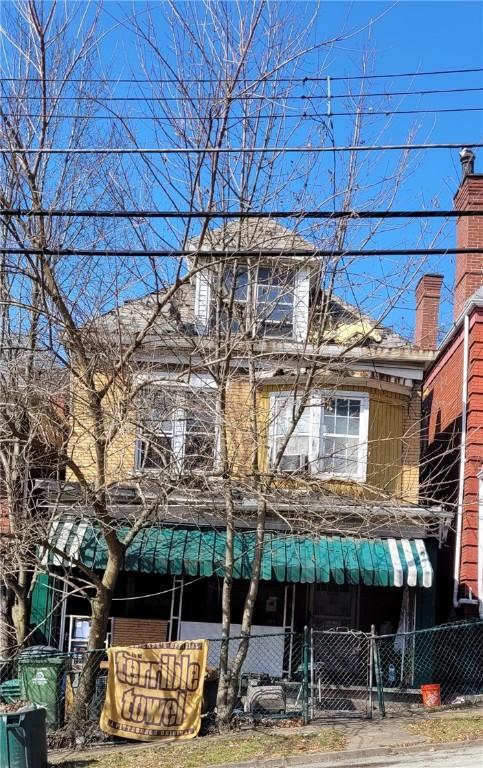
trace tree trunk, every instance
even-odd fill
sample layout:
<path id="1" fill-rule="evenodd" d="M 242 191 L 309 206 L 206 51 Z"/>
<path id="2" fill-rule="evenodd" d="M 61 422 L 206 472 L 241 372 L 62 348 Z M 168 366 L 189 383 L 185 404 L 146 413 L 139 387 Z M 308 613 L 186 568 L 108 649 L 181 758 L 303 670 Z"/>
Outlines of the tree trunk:
<path id="1" fill-rule="evenodd" d="M 218 724 L 223 727 L 229 723 L 234 702 L 230 700 L 229 693 L 231 686 L 231 678 L 229 664 L 229 653 L 231 618 L 231 597 L 234 562 L 233 558 L 234 546 L 234 515 L 233 500 L 230 489 L 228 487 L 225 491 L 226 517 L 226 540 L 225 569 L 222 594 L 222 636 L 220 648 L 219 679 L 217 698 L 217 716 Z"/>
<path id="2" fill-rule="evenodd" d="M 22 594 L 16 594 L 11 612 L 12 616 L 12 622 L 14 627 L 17 645 L 22 648 L 28 633 L 30 609 L 30 602 L 29 598 Z"/>
<path id="3" fill-rule="evenodd" d="M 228 654 L 230 638 L 222 634 L 220 665 L 220 676 L 217 700 L 217 723 L 221 730 L 228 728 L 236 701 L 239 677 L 248 651 L 254 607 L 258 591 L 264 539 L 266 515 L 266 506 L 263 500 L 259 504 L 257 517 L 256 540 L 252 570 L 247 597 L 245 601 L 241 629 L 241 638 L 238 644 L 236 655 L 230 665 Z M 229 575 L 225 574 L 224 589 L 227 585 L 227 593 L 223 605 L 223 619 L 225 619 L 225 610 L 229 615 L 231 608 L 231 591 L 233 575 L 233 530 L 231 540 L 231 567 Z"/>
<path id="4" fill-rule="evenodd" d="M 95 689 L 95 685 L 99 672 L 99 667 L 104 651 L 113 594 L 120 570 L 122 559 L 122 546 L 117 540 L 116 554 L 110 553 L 102 581 L 102 585 L 98 586 L 95 597 L 91 601 L 91 622 L 86 653 L 81 675 L 74 702 L 74 708 L 67 724 L 67 734 L 73 738 L 76 733 L 83 730 L 88 719 L 90 702 Z"/>
<path id="5" fill-rule="evenodd" d="M 0 583 L 0 658 L 7 658 L 11 653 L 13 644 L 11 615 L 10 602 L 7 587 Z"/>

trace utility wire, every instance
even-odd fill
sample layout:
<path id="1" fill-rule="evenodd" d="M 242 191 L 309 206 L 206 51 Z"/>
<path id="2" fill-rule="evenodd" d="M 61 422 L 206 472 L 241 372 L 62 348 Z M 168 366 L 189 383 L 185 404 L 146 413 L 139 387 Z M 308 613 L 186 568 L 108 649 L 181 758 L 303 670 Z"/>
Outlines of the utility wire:
<path id="1" fill-rule="evenodd" d="M 412 77 L 483 72 L 483 67 L 475 68 L 462 68 L 442 70 L 417 71 L 398 73 L 387 73 L 375 74 L 370 76 L 366 75 L 330 76 L 331 81 L 337 81 Z M 87 82 L 91 83 L 108 82 L 131 83 L 152 83 L 150 82 L 174 84 L 180 81 L 175 78 L 151 78 L 147 79 L 139 78 L 97 78 L 87 79 L 72 79 L 71 82 Z M 277 77 L 276 82 L 325 82 L 327 78 L 327 76 L 312 76 L 283 78 Z M 45 79 L 36 77 L 21 78 L 17 77 L 2 78 L 7 81 L 52 82 L 65 82 L 60 78 L 49 78 Z M 232 82 L 227 79 L 203 78 L 183 79 L 182 83 L 205 83 Z M 270 81 L 271 77 L 262 76 L 252 82 Z"/>
<path id="2" fill-rule="evenodd" d="M 232 250 L 204 249 L 181 250 L 173 249 L 146 250 L 122 249 L 114 250 L 110 249 L 50 248 L 16 248 L 0 247 L 0 254 L 23 255 L 109 257 L 127 257 L 174 258 L 201 255 L 219 259 L 224 258 L 239 258 L 241 252 L 249 251 L 250 255 L 271 256 L 289 252 L 291 256 L 298 256 L 308 258 L 350 256 L 414 256 L 464 254 L 482 254 L 483 246 L 479 248 L 461 248 L 393 249 L 344 249 L 340 250 L 330 249 L 266 249 L 260 248 Z"/>
<path id="3" fill-rule="evenodd" d="M 224 101 L 225 96 L 189 96 L 183 95 L 158 97 L 145 95 L 133 96 L 126 95 L 116 96 L 94 96 L 90 94 L 79 93 L 72 95 L 52 95 L 48 97 L 53 101 L 69 101 L 114 102 L 182 102 L 197 103 L 201 101 L 212 103 Z M 338 94 L 331 94 L 331 99 L 343 99 L 348 98 L 353 99 L 402 96 L 406 97 L 437 94 L 480 92 L 483 88 L 479 86 L 475 87 L 442 89 L 426 89 L 415 91 L 404 91 L 354 94 L 350 93 Z M 250 100 L 272 101 L 283 100 L 299 100 L 303 101 L 326 100 L 328 95 L 324 92 L 316 94 L 293 94 L 289 93 L 253 94 L 234 94 L 230 96 L 230 102 Z M 3 98 L 7 100 L 37 100 L 41 99 L 41 94 L 28 95 L 4 94 Z"/>
<path id="4" fill-rule="evenodd" d="M 70 114 L 55 114 L 55 119 L 102 120 L 113 120 L 118 119 L 127 120 L 141 120 L 161 122 L 180 122 L 207 121 L 210 116 L 158 116 L 129 114 L 117 115 L 110 112 L 104 115 Z M 393 110 L 389 109 L 375 110 L 370 109 L 355 111 L 332 112 L 331 116 L 347 117 L 352 116 L 386 116 L 420 114 L 432 114 L 470 112 L 483 112 L 483 106 L 471 107 L 461 107 L 426 109 Z M 227 119 L 231 121 L 239 122 L 249 119 L 323 119 L 328 116 L 324 113 L 304 113 L 262 114 L 256 113 L 246 116 L 229 115 Z M 20 112 L 16 114 L 5 114 L 4 117 L 12 120 L 19 118 L 39 119 L 44 116 L 39 113 L 32 113 Z"/>
<path id="5" fill-rule="evenodd" d="M 314 147 L 310 146 L 295 147 L 291 146 L 243 147 L 184 147 L 180 148 L 172 147 L 119 148 L 115 147 L 81 148 L 0 148 L 0 154 L 57 154 L 61 155 L 74 154 L 175 154 L 199 154 L 208 155 L 226 153 L 230 154 L 261 153 L 302 153 L 325 152 L 340 152 L 344 151 L 357 152 L 401 150 L 407 151 L 433 149 L 449 149 L 476 148 L 483 147 L 483 142 L 469 142 L 465 141 L 457 143 L 405 144 L 383 145 L 355 145 Z"/>
<path id="6" fill-rule="evenodd" d="M 47 209 L 41 209 L 37 210 L 24 208 L 0 210 L 0 216 L 30 216 L 97 218 L 155 218 L 170 219 L 174 218 L 191 219 L 205 218 L 218 219 L 253 219 L 292 218 L 301 220 L 308 219 L 340 219 L 344 218 L 357 219 L 423 218 L 461 218 L 478 216 L 483 217 L 483 211 L 476 209 L 458 211 L 453 209 L 449 210 L 353 210 L 328 211 L 318 210 L 306 210 L 243 211 L 237 210 L 232 211 L 194 210 L 189 211 L 157 210 L 137 210 Z"/>

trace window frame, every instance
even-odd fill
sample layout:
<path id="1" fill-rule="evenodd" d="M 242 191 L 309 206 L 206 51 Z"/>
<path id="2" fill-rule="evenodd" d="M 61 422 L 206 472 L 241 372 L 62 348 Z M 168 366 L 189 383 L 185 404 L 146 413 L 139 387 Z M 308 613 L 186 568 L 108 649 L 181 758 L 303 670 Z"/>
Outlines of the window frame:
<path id="1" fill-rule="evenodd" d="M 310 433 L 308 443 L 308 463 L 310 475 L 322 479 L 336 479 L 361 483 L 365 482 L 367 475 L 369 412 L 370 396 L 367 392 L 339 390 L 334 391 L 317 389 L 312 392 L 305 408 L 310 411 Z M 326 436 L 323 432 L 323 401 L 337 398 L 351 400 L 358 400 L 360 404 L 359 429 L 359 441 L 357 447 L 357 469 L 355 473 L 324 471 L 320 470 L 321 448 Z M 268 459 L 271 466 L 276 456 L 277 431 L 277 411 L 280 412 L 280 407 L 277 408 L 277 401 L 285 398 L 293 400 L 294 393 L 283 391 L 270 392 L 269 450 Z M 297 470 L 287 470 L 283 469 L 279 466 L 276 471 L 282 474 L 297 472 Z"/>
<path id="2" fill-rule="evenodd" d="M 264 265 L 258 265 L 252 289 L 252 295 L 254 314 L 254 332 L 261 330 L 260 337 L 291 339 L 295 339 L 296 327 L 296 287 L 297 283 L 296 272 L 292 267 L 282 270 L 280 266 Z M 286 307 L 290 305 L 291 315 L 289 322 L 282 323 L 274 320 L 270 320 L 270 315 L 263 317 L 263 308 L 266 312 L 270 307 L 272 302 L 268 301 L 263 301 L 259 299 L 260 290 L 274 290 L 273 283 L 268 283 L 262 282 L 259 276 L 261 270 L 271 271 L 276 276 L 277 272 L 286 271 L 287 282 L 279 287 L 283 292 L 280 298 L 273 303 L 272 314 L 278 306 Z M 269 333 L 270 326 L 275 329 L 290 328 L 290 333 L 277 332 Z M 288 292 L 290 295 L 290 302 L 285 298 Z M 262 316 L 260 319 L 260 307 L 262 310 Z"/>
<path id="3" fill-rule="evenodd" d="M 172 437 L 172 464 L 165 470 L 170 474 L 182 474 L 186 469 L 191 455 L 186 455 L 187 422 L 193 416 L 181 400 L 183 393 L 189 393 L 193 388 L 204 394 L 214 393 L 214 386 L 204 385 L 190 387 L 187 383 L 177 382 L 175 387 L 174 382 L 167 382 L 159 383 L 154 380 L 147 383 L 147 388 L 171 395 L 175 404 L 172 419 L 173 426 Z M 143 436 L 143 425 L 138 413 L 137 420 L 134 465 L 135 474 L 148 473 L 154 473 L 163 471 L 162 467 L 142 467 L 143 444 L 146 440 Z M 213 451 L 212 462 L 201 467 L 192 467 L 188 470 L 194 474 L 203 473 L 211 470 L 215 471 L 219 449 L 219 432 L 216 418 L 213 433 Z"/>
<path id="4" fill-rule="evenodd" d="M 252 323 L 251 334 L 252 338 L 268 338 L 292 340 L 296 339 L 298 323 L 297 310 L 299 302 L 297 297 L 298 269 L 292 265 L 276 265 L 268 264 L 260 265 L 238 264 L 233 273 L 235 284 L 237 280 L 237 273 L 246 273 L 247 277 L 245 289 L 245 297 L 241 298 L 236 295 L 236 288 L 233 300 L 233 305 L 247 307 L 249 311 L 245 310 L 244 322 L 239 324 L 241 330 L 250 331 L 248 324 Z M 279 304 L 284 308 L 290 306 L 291 311 L 289 320 L 284 323 L 272 320 L 267 317 L 259 317 L 259 307 L 265 310 L 270 307 L 270 302 L 259 301 L 259 295 L 260 289 L 270 289 L 270 283 L 261 281 L 259 276 L 261 270 L 269 271 L 273 273 L 286 272 L 287 280 L 286 290 L 283 283 L 280 288 L 284 291 Z M 283 298 L 288 292 L 290 296 L 290 301 Z M 282 328 L 286 328 L 288 332 L 283 333 Z M 275 301 L 273 309 L 279 305 Z M 270 328 L 276 329 L 270 333 Z"/>

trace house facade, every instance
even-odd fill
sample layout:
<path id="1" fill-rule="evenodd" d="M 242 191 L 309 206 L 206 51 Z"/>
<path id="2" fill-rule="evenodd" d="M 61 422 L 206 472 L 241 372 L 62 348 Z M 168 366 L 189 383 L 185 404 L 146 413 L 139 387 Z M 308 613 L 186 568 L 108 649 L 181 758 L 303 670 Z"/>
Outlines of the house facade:
<path id="1" fill-rule="evenodd" d="M 105 418 L 113 426 L 108 448 L 107 482 L 113 526 L 125 531 L 147 506 L 156 511 L 126 550 L 112 605 L 109 641 L 116 644 L 159 639 L 217 638 L 221 630 L 221 601 L 227 537 L 227 486 L 234 532 L 234 558 L 231 609 L 232 635 L 237 635 L 252 568 L 256 525 L 262 501 L 266 516 L 259 589 L 254 611 L 252 633 L 262 635 L 301 629 L 306 624 L 322 630 L 339 627 L 386 632 L 434 623 L 437 550 L 446 537 L 449 519 L 443 507 L 419 503 L 422 378 L 435 353 L 421 336 L 411 343 L 320 286 L 320 264 L 312 244 L 272 220 L 248 221 L 210 231 L 201 248 L 193 242 L 193 278 L 177 293 L 175 302 L 145 337 L 128 371 L 124 370 L 105 405 Z M 50 535 L 53 550 L 43 556 L 52 578 L 64 569 L 74 578 L 78 562 L 101 572 L 107 561 L 106 546 L 77 477 L 95 483 L 96 449 L 82 389 L 77 385 L 72 389 L 70 462 L 65 483 L 43 482 L 39 487 L 53 520 Z M 85 599 L 67 592 L 50 635 L 65 650 L 76 651 L 86 646 L 90 607 Z M 155 299 L 152 295 L 124 304 L 99 320 L 98 334 L 124 333 L 127 342 Z M 282 644 L 270 673 L 280 673 L 287 660 Z M 135 393 L 128 408 L 121 406 L 123 386 Z M 99 388 L 110 373 L 99 364 Z M 219 265 L 229 254 L 231 260 L 220 278 Z"/>
<path id="2" fill-rule="evenodd" d="M 434 360 L 425 375 L 423 390 L 423 409 L 426 428 L 423 455 L 423 487 L 431 489 L 432 496 L 455 511 L 455 527 L 448 539 L 448 545 L 441 553 L 438 608 L 438 616 L 442 622 L 454 617 L 483 616 L 483 307 L 483 174 L 474 173 L 474 155 L 468 149 L 462 152 L 463 176 L 454 200 L 454 208 L 459 211 L 482 211 L 482 216 L 474 215 L 457 220 L 457 247 L 461 249 L 482 249 L 480 252 L 460 253 L 456 256 L 454 299 L 454 325 L 439 346 Z M 435 335 L 436 322 L 428 307 L 426 333 Z M 429 302 L 433 309 L 438 300 L 433 297 Z"/>

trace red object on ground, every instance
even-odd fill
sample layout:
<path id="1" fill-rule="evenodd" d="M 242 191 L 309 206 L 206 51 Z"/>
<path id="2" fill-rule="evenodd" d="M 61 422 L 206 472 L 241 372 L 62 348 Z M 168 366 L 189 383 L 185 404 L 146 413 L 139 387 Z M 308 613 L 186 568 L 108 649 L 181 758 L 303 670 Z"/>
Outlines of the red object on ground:
<path id="1" fill-rule="evenodd" d="M 421 685 L 421 689 L 423 704 L 423 706 L 430 708 L 432 707 L 436 707 L 441 705 L 441 697 L 440 684 L 427 684 L 425 685 Z"/>

